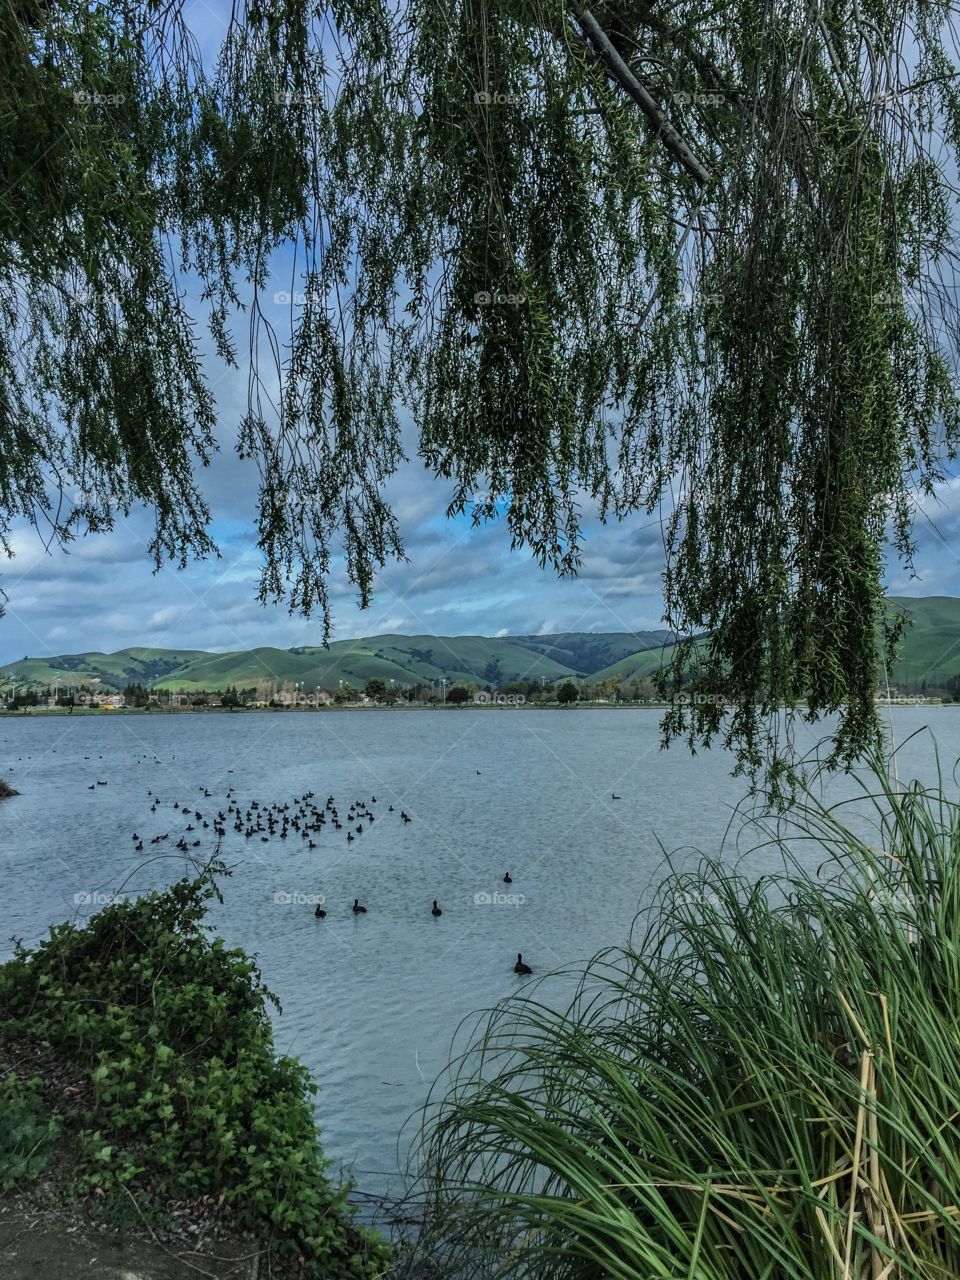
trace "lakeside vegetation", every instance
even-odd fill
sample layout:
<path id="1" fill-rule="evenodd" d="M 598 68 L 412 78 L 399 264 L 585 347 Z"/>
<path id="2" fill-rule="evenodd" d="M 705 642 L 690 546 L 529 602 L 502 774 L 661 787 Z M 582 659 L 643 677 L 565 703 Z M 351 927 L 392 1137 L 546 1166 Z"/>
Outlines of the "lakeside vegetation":
<path id="1" fill-rule="evenodd" d="M 604 952 L 582 973 L 577 996 L 564 1012 L 552 1008 L 548 986 L 492 1010 L 461 1062 L 452 1088 L 427 1108 L 421 1144 L 421 1178 L 430 1230 L 421 1245 L 425 1256 L 443 1261 L 446 1275 L 496 1275 L 507 1280 L 584 1280 L 588 1277 L 821 1280 L 934 1280 L 960 1274 L 960 1145 L 958 1141 L 960 965 L 960 808 L 940 790 L 914 783 L 902 788 L 879 769 L 862 784 L 876 827 L 868 840 L 842 808 L 825 810 L 808 793 L 786 820 L 771 825 L 761 847 L 768 862 L 798 850 L 826 859 L 822 881 L 802 870 L 748 879 L 714 857 L 664 884 L 629 949 Z"/>
<path id="2" fill-rule="evenodd" d="M 210 935 L 204 915 L 225 868 L 217 863 L 198 876 L 141 897 L 106 905 L 82 927 L 67 923 L 52 927 L 49 938 L 31 951 L 19 947 L 0 972 L 0 1191 L 26 1191 L 120 1227 L 209 1218 L 212 1203 L 225 1227 L 248 1234 L 291 1273 L 316 1280 L 366 1280 L 384 1273 L 391 1255 L 379 1237 L 355 1223 L 347 1202 L 348 1189 L 329 1182 L 310 1101 L 316 1089 L 299 1061 L 276 1053 L 267 1005 L 276 1005 L 252 959 Z"/>

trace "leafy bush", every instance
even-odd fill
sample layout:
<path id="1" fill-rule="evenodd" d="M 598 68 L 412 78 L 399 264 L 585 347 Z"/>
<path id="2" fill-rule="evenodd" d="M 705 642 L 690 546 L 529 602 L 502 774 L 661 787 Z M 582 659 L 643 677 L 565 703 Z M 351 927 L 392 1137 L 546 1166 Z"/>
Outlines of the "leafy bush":
<path id="1" fill-rule="evenodd" d="M 787 823 L 768 832 L 767 865 L 798 838 L 815 842 L 835 874 L 825 883 L 800 871 L 750 882 L 715 861 L 667 882 L 640 944 L 595 958 L 564 1014 L 533 998 L 494 1009 L 445 1098 L 427 1110 L 422 1153 L 432 1230 L 426 1247 L 461 1275 L 479 1261 L 500 1278 L 694 1280 L 935 1280 L 960 1275 L 960 810 L 937 790 L 893 786 L 880 773 L 874 800 L 878 848 L 807 795 Z"/>
<path id="2" fill-rule="evenodd" d="M 46 1113 L 39 1091 L 39 1082 L 33 1079 L 21 1080 L 9 1069 L 0 1070 L 0 1194 L 35 1178 L 46 1168 L 50 1155 L 50 1146 L 59 1134 L 60 1126 L 57 1120 Z"/>
<path id="3" fill-rule="evenodd" d="M 94 1102 L 71 1118 L 76 1158 L 72 1171 L 74 1191 L 97 1189 L 110 1215 L 119 1219 L 136 1204 L 140 1212 L 161 1211 L 165 1203 L 207 1195 L 222 1196 L 239 1228 L 251 1231 L 289 1260 L 305 1259 L 302 1275 L 313 1277 L 368 1277 L 382 1272 L 388 1255 L 379 1238 L 352 1223 L 346 1200 L 347 1188 L 335 1189 L 328 1181 L 309 1099 L 315 1089 L 301 1063 L 275 1053 L 266 1000 L 276 1001 L 262 985 L 258 968 L 241 950 L 232 950 L 202 927 L 207 901 L 218 892 L 208 874 L 134 900 L 109 904 L 81 928 L 63 923 L 34 952 L 21 948 L 0 971 L 0 1002 L 11 1017 L 2 1028 L 14 1035 L 36 1037 L 89 1073 Z"/>

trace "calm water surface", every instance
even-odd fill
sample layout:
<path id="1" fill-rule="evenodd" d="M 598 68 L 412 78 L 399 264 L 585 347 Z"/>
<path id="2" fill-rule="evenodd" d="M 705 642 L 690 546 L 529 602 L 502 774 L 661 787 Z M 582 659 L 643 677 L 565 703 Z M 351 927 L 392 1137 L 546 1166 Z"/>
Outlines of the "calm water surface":
<path id="1" fill-rule="evenodd" d="M 447 1060 L 460 1020 L 521 988 L 511 968 L 519 950 L 538 972 L 585 960 L 602 947 L 621 944 L 662 873 L 663 848 L 678 852 L 675 862 L 693 866 L 700 851 L 715 853 L 747 786 L 729 776 L 731 758 L 717 751 L 691 756 L 680 746 L 661 752 L 656 711 L 487 711 L 484 710 L 0 719 L 0 770 L 23 794 L 0 805 L 0 851 L 5 887 L 0 914 L 0 958 L 9 954 L 12 935 L 33 945 L 55 921 L 84 918 L 91 910 L 76 895 L 147 889 L 184 875 L 185 859 L 171 847 L 186 823 L 172 802 L 188 802 L 207 817 L 225 806 L 229 786 L 243 805 L 283 803 L 312 790 L 320 806 L 332 792 L 344 819 L 351 801 L 362 798 L 378 816 L 352 843 L 328 825 L 311 852 L 300 837 L 246 840 L 228 825 L 222 856 L 235 869 L 213 921 L 228 941 L 254 953 L 284 1012 L 275 1019 L 278 1047 L 302 1058 L 318 1083 L 317 1112 L 326 1151 L 371 1192 L 398 1188 L 398 1136 Z M 933 779 L 934 742 L 949 773 L 960 752 L 960 709 L 895 708 L 891 722 L 898 742 L 925 724 L 933 731 L 901 749 L 900 773 Z M 328 917 L 315 921 L 312 906 L 276 897 L 323 894 Z M 475 900 L 499 892 L 523 897 L 521 905 Z M 774 869 L 760 853 L 745 864 L 754 873 Z M 214 840 L 201 826 L 202 846 L 190 854 L 210 854 Z M 832 799 L 850 786 L 842 777 L 828 783 Z M 349 908 L 357 895 L 369 910 L 357 919 Z M 145 838 L 144 854 L 133 853 L 132 831 Z M 172 840 L 152 847 L 148 839 L 165 831 Z M 444 912 L 439 920 L 430 915 L 434 897 Z M 151 814 L 149 791 L 162 802 Z M 414 821 L 401 823 L 401 806 Z"/>

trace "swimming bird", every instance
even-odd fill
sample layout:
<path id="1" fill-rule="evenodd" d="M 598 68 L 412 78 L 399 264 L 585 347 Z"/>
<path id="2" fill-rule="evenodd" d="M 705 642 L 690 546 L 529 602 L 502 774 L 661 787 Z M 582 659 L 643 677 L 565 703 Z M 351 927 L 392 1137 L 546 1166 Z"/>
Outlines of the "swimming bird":
<path id="1" fill-rule="evenodd" d="M 621 798 L 622 797 L 615 793 L 612 793 L 611 798 L 614 800 L 620 800 Z"/>
<path id="2" fill-rule="evenodd" d="M 433 900 L 432 913 L 431 911 L 432 916 L 436 917 L 440 917 L 442 914 L 442 910 L 438 907 L 437 900 Z"/>
<path id="3" fill-rule="evenodd" d="M 522 953 L 518 953 L 516 965 L 514 967 L 514 972 L 519 975 L 528 975 L 533 973 L 532 968 L 522 961 Z"/>
<path id="4" fill-rule="evenodd" d="M 353 913 L 356 914 L 367 913 L 367 910 L 364 906 L 360 905 L 358 899 L 355 899 L 352 909 Z"/>
<path id="5" fill-rule="evenodd" d="M 512 878 L 508 871 L 503 878 L 503 882 L 508 884 L 512 883 Z"/>
<path id="6" fill-rule="evenodd" d="M 316 918 L 326 918 L 326 911 L 318 904 L 315 909 L 315 913 L 314 914 Z"/>

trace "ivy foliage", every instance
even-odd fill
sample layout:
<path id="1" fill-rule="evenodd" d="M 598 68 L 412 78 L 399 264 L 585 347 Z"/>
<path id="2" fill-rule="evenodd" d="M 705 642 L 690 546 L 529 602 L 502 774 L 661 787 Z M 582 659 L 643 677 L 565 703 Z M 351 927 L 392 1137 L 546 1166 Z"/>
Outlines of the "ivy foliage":
<path id="1" fill-rule="evenodd" d="M 957 442 L 956 313 L 947 280 L 955 245 L 951 209 L 960 117 L 952 6 L 944 0 L 832 0 L 814 10 L 798 0 L 655 4 L 649 0 L 454 0 L 247 1 L 235 5 L 215 63 L 202 60 L 178 0 L 95 7 L 72 0 L 19 0 L 0 12 L 0 313 L 0 536 L 15 515 L 51 522 L 57 538 L 106 527 L 135 501 L 154 508 L 156 561 L 213 551 L 198 473 L 215 448 L 215 400 L 203 373 L 187 288 L 197 286 L 220 357 L 239 362 L 232 319 L 242 298 L 249 332 L 249 404 L 238 426 L 239 451 L 260 469 L 261 595 L 329 619 L 328 577 L 338 547 L 365 604 L 378 568 L 402 551 L 400 531 L 382 490 L 402 459 L 399 412 L 412 415 L 421 459 L 452 486 L 451 512 L 504 521 L 512 542 L 562 574 L 578 570 L 584 504 L 613 519 L 666 506 L 665 620 L 681 638 L 662 681 L 667 693 L 693 681 L 708 697 L 672 709 L 664 733 L 706 743 L 719 733 L 751 770 L 767 760 L 777 707 L 839 713 L 835 759 L 848 761 L 878 736 L 872 696 L 898 625 L 884 613 L 881 580 L 887 546 L 911 562 L 911 503 L 932 489 Z M 289 326 L 265 302 L 272 254 L 293 247 Z"/>
<path id="2" fill-rule="evenodd" d="M 208 873 L 136 899 L 110 903 L 80 928 L 68 923 L 52 928 L 48 939 L 33 951 L 22 948 L 0 970 L 0 1002 L 3 1036 L 27 1039 L 74 1068 L 79 1105 L 65 1107 L 60 1115 L 44 1116 L 36 1078 L 18 1078 L 15 1062 L 0 1065 L 5 1136 L 0 1143 L 0 1189 L 41 1176 L 53 1139 L 62 1136 L 65 1145 L 58 1171 L 65 1193 L 82 1198 L 94 1193 L 106 1217 L 121 1222 L 142 1217 L 161 1222 L 169 1206 L 210 1196 L 222 1200 L 239 1230 L 249 1231 L 313 1280 L 359 1280 L 384 1273 L 390 1254 L 378 1237 L 353 1222 L 346 1187 L 336 1188 L 328 1181 L 310 1099 L 316 1088 L 299 1061 L 276 1054 L 266 1003 L 275 1000 L 262 985 L 257 967 L 242 951 L 229 949 L 203 926 L 207 902 L 218 893 L 211 873 L 224 869 L 217 864 Z"/>

